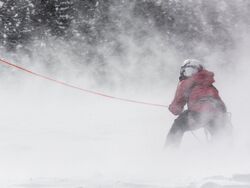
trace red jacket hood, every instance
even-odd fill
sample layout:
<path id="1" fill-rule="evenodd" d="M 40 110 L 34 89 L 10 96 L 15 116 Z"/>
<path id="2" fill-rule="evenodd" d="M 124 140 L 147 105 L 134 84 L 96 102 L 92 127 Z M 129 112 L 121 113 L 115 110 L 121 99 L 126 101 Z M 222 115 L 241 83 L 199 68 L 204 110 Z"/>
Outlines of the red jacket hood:
<path id="1" fill-rule="evenodd" d="M 202 85 L 207 85 L 207 86 L 211 85 L 215 82 L 214 77 L 214 73 L 206 70 L 203 70 L 195 74 L 190 78 L 195 84 Z"/>

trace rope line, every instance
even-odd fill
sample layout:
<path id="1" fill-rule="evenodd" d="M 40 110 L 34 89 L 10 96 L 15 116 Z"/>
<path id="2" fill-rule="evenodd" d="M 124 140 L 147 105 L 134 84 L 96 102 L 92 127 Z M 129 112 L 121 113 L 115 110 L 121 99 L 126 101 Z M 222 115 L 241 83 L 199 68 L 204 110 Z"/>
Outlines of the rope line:
<path id="1" fill-rule="evenodd" d="M 42 74 L 37 73 L 25 68 L 9 62 L 2 59 L 0 59 L 0 62 L 3 64 L 10 66 L 34 76 L 39 77 L 46 80 L 62 85 L 73 89 L 79 90 L 83 92 L 90 93 L 88 94 L 96 95 L 107 98 L 127 102 L 139 104 L 151 106 L 166 108 L 169 106 L 160 104 L 146 102 L 142 101 L 139 101 L 131 99 L 124 98 L 112 96 L 113 95 L 108 95 L 103 93 L 79 87 L 56 79 L 46 76 Z M 191 134 L 195 137 L 197 141 L 201 143 L 200 139 L 195 135 L 193 131 L 191 131 Z"/>
<path id="2" fill-rule="evenodd" d="M 22 71 L 30 74 L 44 79 L 58 84 L 84 92 L 94 95 L 96 95 L 107 98 L 117 100 L 133 103 L 145 105 L 159 107 L 168 108 L 168 106 L 166 105 L 153 103 L 147 102 L 124 98 L 114 96 L 91 90 L 90 90 L 73 85 L 50 77 L 37 73 L 25 68 L 9 62 L 2 59 L 0 59 L 0 61 L 1 63 L 15 68 Z"/>

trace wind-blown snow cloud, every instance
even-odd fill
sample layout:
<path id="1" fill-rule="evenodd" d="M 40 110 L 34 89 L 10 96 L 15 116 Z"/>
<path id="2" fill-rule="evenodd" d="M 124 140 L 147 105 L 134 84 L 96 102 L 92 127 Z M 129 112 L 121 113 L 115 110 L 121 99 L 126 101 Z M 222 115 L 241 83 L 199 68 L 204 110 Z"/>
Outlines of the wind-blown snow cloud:
<path id="1" fill-rule="evenodd" d="M 120 1 L 111 6 L 109 14 L 112 21 L 97 45 L 50 37 L 45 40 L 35 40 L 28 45 L 29 54 L 21 50 L 13 53 L 1 49 L 0 55 L 12 62 L 38 72 L 88 89 L 92 89 L 116 96 L 167 104 L 171 102 L 178 80 L 179 68 L 185 58 L 197 58 L 204 62 L 207 68 L 215 72 L 216 85 L 232 116 L 235 133 L 235 145 L 225 150 L 211 147 L 206 141 L 203 130 L 195 131 L 198 141 L 191 133 L 185 135 L 181 149 L 175 153 L 169 153 L 163 150 L 165 137 L 175 117 L 166 110 L 120 102 L 89 95 L 73 90 L 24 74 L 13 68 L 1 66 L 0 104 L 2 104 L 0 122 L 0 153 L 0 176 L 17 182 L 32 178 L 49 177 L 84 179 L 92 185 L 112 184 L 121 186 L 138 184 L 153 185 L 184 185 L 208 176 L 221 175 L 229 177 L 235 173 L 249 173 L 249 144 L 248 109 L 250 89 L 247 87 L 249 78 L 249 23 L 245 16 L 247 12 L 247 1 L 210 1 L 205 3 L 201 1 L 192 1 L 179 5 L 180 1 L 160 1 L 156 3 L 149 1 L 128 2 Z M 183 9 L 190 13 L 189 17 L 182 12 Z M 159 10 L 166 13 L 158 14 Z M 169 21 L 164 23 L 161 19 Z M 174 9 L 178 14 L 174 15 Z"/>

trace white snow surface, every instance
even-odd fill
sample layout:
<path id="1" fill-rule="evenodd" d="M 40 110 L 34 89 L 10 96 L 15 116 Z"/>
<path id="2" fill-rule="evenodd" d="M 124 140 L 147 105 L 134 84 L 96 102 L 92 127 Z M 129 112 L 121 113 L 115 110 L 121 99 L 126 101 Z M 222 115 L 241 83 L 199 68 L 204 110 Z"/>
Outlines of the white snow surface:
<path id="1" fill-rule="evenodd" d="M 237 187 L 250 187 L 250 174 L 248 126 L 242 114 L 247 114 L 247 109 L 242 104 L 249 102 L 248 95 L 241 93 L 243 98 L 227 100 L 233 94 L 227 93 L 232 87 L 222 87 L 228 95 L 223 95 L 233 113 L 233 122 L 236 126 L 235 145 L 227 148 L 216 148 L 207 144 L 203 130 L 194 131 L 199 140 L 197 140 L 190 132 L 185 135 L 181 149 L 177 151 L 167 151 L 163 149 L 165 137 L 175 117 L 169 113 L 167 109 L 134 104 L 104 98 L 84 93 L 27 75 L 20 78 L 16 76 L 10 80 L 22 80 L 22 83 L 10 85 L 10 81 L 1 84 L 0 91 L 1 95 L 0 138 L 0 187 L 13 188 L 24 188 L 51 187 L 55 188 L 106 187 L 157 187 L 215 187 L 231 185 Z M 117 96 L 148 101 L 153 101 L 165 104 L 171 100 L 175 87 L 162 91 L 162 96 L 152 92 L 148 95 L 137 95 L 133 93 L 117 91 L 113 94 Z M 241 105 L 240 112 L 236 104 Z M 243 174 L 236 176 L 241 178 L 235 178 L 235 174 Z M 239 84 L 235 88 L 243 87 Z"/>
<path id="2" fill-rule="evenodd" d="M 250 187 L 250 165 L 249 110 L 250 98 L 249 77 L 250 73 L 249 64 L 249 44 L 240 44 L 237 50 L 231 55 L 232 61 L 238 63 L 220 65 L 216 55 L 206 58 L 210 63 L 208 69 L 215 72 L 216 85 L 232 116 L 232 121 L 235 132 L 233 145 L 225 147 L 220 146 L 216 147 L 206 142 L 203 130 L 194 131 L 199 141 L 190 133 L 185 134 L 181 148 L 176 151 L 168 151 L 163 149 L 165 137 L 175 117 L 166 109 L 122 102 L 88 94 L 22 73 L 13 68 L 1 65 L 0 94 L 0 187 L 9 188 L 94 188 L 98 187 L 133 188 L 149 187 L 154 188 L 216 188 L 220 187 L 241 188 Z M 115 96 L 164 104 L 169 104 L 173 97 L 177 83 L 178 71 L 174 72 L 175 78 L 166 77 L 158 80 L 160 82 L 165 79 L 176 80 L 176 82 L 163 87 L 149 87 L 139 92 L 141 85 L 137 67 L 130 66 L 126 71 L 137 78 L 130 84 L 135 86 L 122 88 L 122 83 L 119 88 L 106 87 L 101 85 L 92 87 L 92 80 L 88 77 L 71 79 L 70 74 L 51 74 L 53 78 L 68 81 L 78 86 L 104 92 Z M 39 73 L 43 73 L 41 57 L 34 55 L 38 62 L 31 61 L 33 66 L 32 68 L 28 58 L 16 58 L 17 60 L 10 61 L 31 69 Z M 67 59 L 67 54 L 58 50 L 57 59 L 66 71 L 75 74 L 74 70 L 68 62 L 75 62 L 71 59 Z M 170 58 L 167 53 L 157 55 L 166 60 L 166 67 L 170 69 L 178 65 L 178 59 Z M 119 73 L 113 77 L 119 81 L 119 75 L 126 68 L 120 66 L 120 73 L 116 63 L 112 68 Z M 157 74 L 150 67 L 144 71 L 150 76 Z M 133 54 L 128 57 L 133 59 L 137 57 Z M 152 86 L 154 83 L 146 83 Z M 86 70 L 87 73 L 92 71 Z"/>

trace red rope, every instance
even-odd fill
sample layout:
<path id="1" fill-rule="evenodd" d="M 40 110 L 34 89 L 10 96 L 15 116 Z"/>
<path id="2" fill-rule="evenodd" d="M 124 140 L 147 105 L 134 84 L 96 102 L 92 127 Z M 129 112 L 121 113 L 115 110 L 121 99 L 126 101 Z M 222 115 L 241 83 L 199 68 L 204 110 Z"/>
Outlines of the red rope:
<path id="1" fill-rule="evenodd" d="M 138 101 L 130 99 L 122 98 L 109 95 L 103 93 L 90 90 L 85 89 L 77 86 L 72 85 L 62 81 L 54 79 L 44 75 L 34 72 L 30 70 L 14 64 L 4 60 L 0 59 L 0 63 L 1 61 L 2 63 L 20 70 L 22 71 L 38 77 L 48 80 L 55 83 L 60 84 L 67 87 L 75 89 L 88 93 L 95 95 L 96 95 L 112 99 L 128 102 L 140 104 L 153 106 L 167 108 L 169 107 L 166 105 L 152 103 L 140 101 Z"/>

